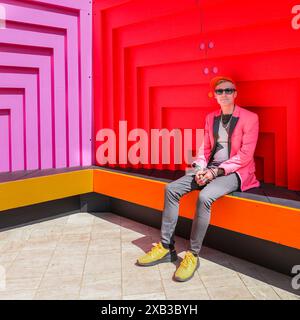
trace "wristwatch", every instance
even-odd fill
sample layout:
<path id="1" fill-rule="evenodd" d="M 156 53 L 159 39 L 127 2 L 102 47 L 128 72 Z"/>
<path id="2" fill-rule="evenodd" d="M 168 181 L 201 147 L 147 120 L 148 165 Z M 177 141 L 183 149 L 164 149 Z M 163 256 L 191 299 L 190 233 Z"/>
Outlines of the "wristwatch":
<path id="1" fill-rule="evenodd" d="M 217 175 L 217 176 L 221 176 L 225 175 L 225 170 L 222 168 L 218 168 Z"/>

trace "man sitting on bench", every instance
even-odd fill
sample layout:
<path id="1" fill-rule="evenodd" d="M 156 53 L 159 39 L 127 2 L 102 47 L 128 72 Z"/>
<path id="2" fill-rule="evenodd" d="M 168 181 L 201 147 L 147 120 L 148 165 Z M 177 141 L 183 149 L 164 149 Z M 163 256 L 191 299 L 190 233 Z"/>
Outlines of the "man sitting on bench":
<path id="1" fill-rule="evenodd" d="M 152 266 L 164 262 L 172 262 L 177 260 L 177 255 L 174 245 L 175 228 L 177 223 L 180 197 L 193 190 L 200 190 L 195 215 L 192 226 L 189 248 L 174 275 L 176 281 L 186 281 L 192 278 L 199 265 L 199 254 L 205 234 L 209 225 L 211 213 L 211 206 L 214 201 L 224 195 L 237 190 L 244 191 L 251 188 L 259 186 L 259 182 L 256 178 L 255 171 L 254 153 L 258 138 L 259 124 L 258 115 L 234 104 L 237 94 L 236 84 L 231 78 L 219 76 L 211 79 L 211 87 L 214 92 L 214 96 L 220 106 L 220 110 L 209 113 L 205 119 L 204 142 L 204 154 L 198 154 L 196 159 L 192 164 L 195 170 L 187 173 L 182 177 L 166 185 L 161 228 L 161 241 L 153 246 L 151 250 L 137 260 L 137 264 L 141 266 Z"/>

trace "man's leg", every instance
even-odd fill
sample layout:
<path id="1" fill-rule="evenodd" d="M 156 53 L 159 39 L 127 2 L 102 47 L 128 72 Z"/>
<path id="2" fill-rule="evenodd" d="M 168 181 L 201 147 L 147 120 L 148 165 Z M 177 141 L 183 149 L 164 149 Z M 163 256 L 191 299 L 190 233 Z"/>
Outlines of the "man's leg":
<path id="1" fill-rule="evenodd" d="M 195 215 L 192 226 L 190 241 L 190 246 L 189 250 L 195 254 L 199 254 L 205 234 L 209 225 L 211 213 L 211 206 L 214 201 L 220 197 L 231 192 L 238 190 L 239 186 L 239 179 L 236 173 L 232 173 L 225 176 L 221 176 L 216 178 L 206 185 L 199 193 Z"/>
<path id="2" fill-rule="evenodd" d="M 195 180 L 195 174 L 189 173 L 182 177 L 166 185 L 165 189 L 164 202 L 164 207 L 162 215 L 161 236 L 161 241 L 164 247 L 167 248 L 173 249 L 175 241 L 174 242 L 175 229 L 177 222 L 178 218 L 179 202 L 181 197 L 185 194 L 193 190 L 200 189 L 204 187 L 198 185 Z"/>
<path id="3" fill-rule="evenodd" d="M 195 175 L 193 172 L 189 172 L 184 176 L 166 185 L 165 190 L 165 197 L 164 208 L 162 216 L 161 237 L 161 241 L 154 246 L 151 250 L 144 255 L 137 259 L 137 264 L 141 266 L 151 266 L 155 265 L 159 263 L 176 261 L 178 259 L 177 254 L 175 249 L 174 251 L 174 236 L 176 224 L 177 224 L 178 216 L 179 201 L 182 195 L 193 190 L 203 188 L 203 186 L 200 187 L 195 180 Z"/>

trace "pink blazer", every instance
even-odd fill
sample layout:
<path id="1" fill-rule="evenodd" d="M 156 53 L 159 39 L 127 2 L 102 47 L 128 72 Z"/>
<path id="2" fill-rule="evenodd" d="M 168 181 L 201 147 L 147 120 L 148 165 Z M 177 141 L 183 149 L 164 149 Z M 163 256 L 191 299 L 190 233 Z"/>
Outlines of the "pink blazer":
<path id="1" fill-rule="evenodd" d="M 257 143 L 259 128 L 259 120 L 257 114 L 249 111 L 236 105 L 230 124 L 228 141 L 229 153 L 229 159 L 223 162 L 219 167 L 225 169 L 225 175 L 235 172 L 239 175 L 241 182 L 241 191 L 260 186 L 260 184 L 255 175 L 255 170 L 254 153 Z M 209 162 L 214 150 L 216 144 L 221 114 L 221 108 L 217 111 L 211 112 L 206 116 L 204 134 L 204 149 L 200 149 L 194 162 L 202 168 L 205 168 Z"/>

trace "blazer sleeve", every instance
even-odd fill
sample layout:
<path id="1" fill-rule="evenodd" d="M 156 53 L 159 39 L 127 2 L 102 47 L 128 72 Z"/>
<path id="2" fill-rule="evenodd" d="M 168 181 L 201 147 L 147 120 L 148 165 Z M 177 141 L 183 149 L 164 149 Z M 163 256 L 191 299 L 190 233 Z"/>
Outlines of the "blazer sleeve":
<path id="1" fill-rule="evenodd" d="M 223 168 L 225 172 L 225 176 L 229 174 L 236 171 L 241 168 L 248 165 L 253 158 L 258 138 L 259 130 L 259 120 L 257 114 L 253 113 L 253 116 L 246 121 L 243 132 L 242 143 L 240 150 L 233 156 L 227 160 L 220 164 L 219 168 Z"/>
<path id="2" fill-rule="evenodd" d="M 209 115 L 207 115 L 205 119 L 204 138 L 204 147 L 200 147 L 197 154 L 196 159 L 196 160 L 192 162 L 192 165 L 202 169 L 206 168 L 207 164 L 207 160 L 209 156 L 211 149 L 211 145 L 209 135 L 209 130 L 212 130 L 212 128 L 209 128 Z"/>

